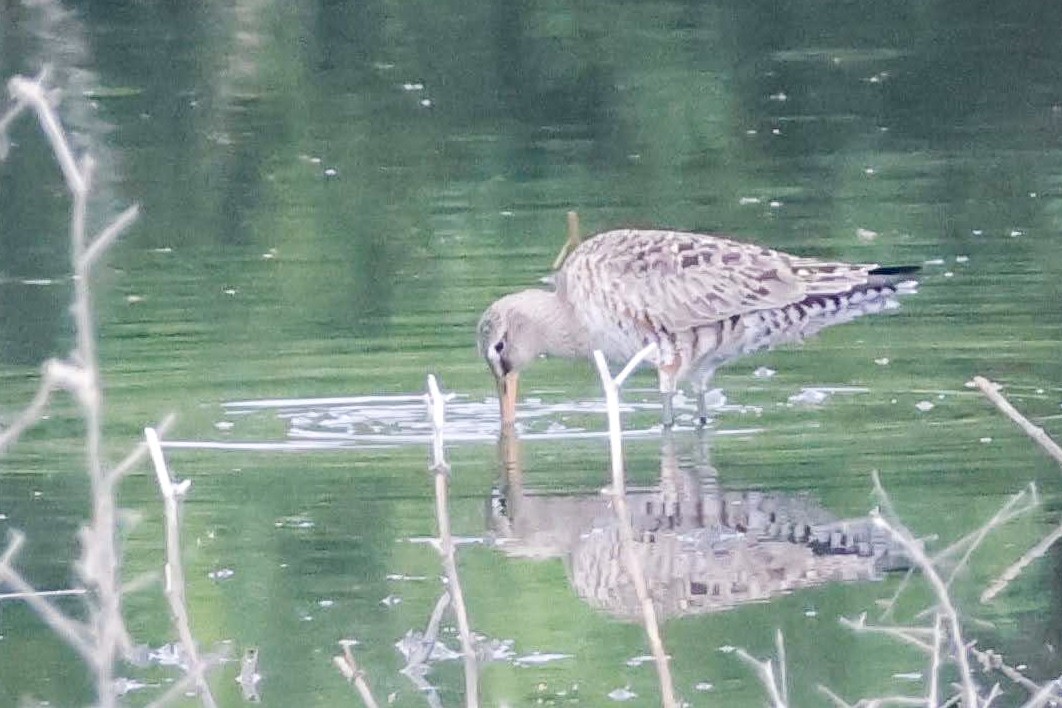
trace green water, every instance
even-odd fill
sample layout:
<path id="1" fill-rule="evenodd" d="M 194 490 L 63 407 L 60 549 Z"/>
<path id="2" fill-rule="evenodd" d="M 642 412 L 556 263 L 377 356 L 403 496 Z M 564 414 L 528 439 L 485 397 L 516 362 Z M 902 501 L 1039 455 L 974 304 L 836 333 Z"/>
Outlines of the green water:
<path id="1" fill-rule="evenodd" d="M 859 517 L 872 508 L 870 470 L 878 470 L 905 522 L 936 549 L 975 529 L 1029 482 L 1038 483 L 1044 507 L 995 533 L 954 586 L 968 632 L 1040 681 L 1062 672 L 1058 552 L 1052 550 L 993 604 L 978 604 L 979 590 L 1058 522 L 1058 467 L 964 383 L 977 373 L 1001 381 L 1017 407 L 1062 437 L 1062 253 L 1062 23 L 1058 8 L 1022 2 L 976 7 L 939 0 L 899 5 L 767 3 L 259 2 L 229 4 L 71 3 L 65 10 L 0 5 L 0 75 L 31 74 L 51 63 L 64 121 L 99 163 L 94 224 L 138 202 L 142 217 L 108 257 L 96 285 L 109 459 L 118 460 L 148 426 L 174 411 L 173 442 L 254 443 L 258 449 L 169 449 L 174 472 L 193 481 L 182 527 L 194 633 L 206 649 L 259 647 L 262 703 L 276 706 L 357 704 L 330 659 L 349 637 L 378 698 L 423 706 L 393 645 L 410 629 L 423 629 L 440 592 L 438 554 L 414 540 L 436 533 L 425 429 L 413 403 L 389 404 L 381 396 L 420 394 L 430 372 L 456 397 L 451 447 L 453 531 L 473 540 L 487 538 L 490 502 L 505 485 L 494 436 L 493 385 L 472 344 L 476 319 L 496 296 L 537 283 L 564 240 L 566 211 L 577 209 L 585 233 L 633 224 L 717 231 L 798 253 L 857 261 L 924 265 L 920 289 L 898 313 L 834 328 L 799 348 L 756 355 L 718 374 L 729 404 L 715 419 L 710 459 L 723 489 L 811 495 L 836 518 Z M 926 669 L 922 655 L 885 638 L 852 635 L 836 619 L 872 612 L 900 581 L 828 584 L 722 613 L 668 620 L 663 629 L 680 695 L 694 705 L 762 706 L 765 695 L 749 669 L 722 646 L 770 655 L 777 627 L 786 635 L 792 705 L 824 705 L 820 682 L 848 699 L 925 690 L 902 675 Z M 482 668 L 483 705 L 612 704 L 605 694 L 629 685 L 639 706 L 658 702 L 653 667 L 625 663 L 648 652 L 641 629 L 592 608 L 575 593 L 565 558 L 521 559 L 487 543 L 460 546 L 459 562 L 473 628 L 525 657 L 535 652 L 571 655 L 548 663 L 491 662 Z M 12 130 L 13 149 L 0 168 L 0 420 L 8 420 L 34 393 L 40 361 L 70 349 L 67 196 L 34 122 L 24 117 Z M 0 460 L 0 529 L 23 529 L 30 538 L 18 566 L 41 589 L 73 586 L 77 530 L 88 509 L 75 410 L 60 397 L 49 418 Z M 586 363 L 549 361 L 524 375 L 524 491 L 541 497 L 592 498 L 605 483 L 608 463 L 597 376 Z M 77 660 L 24 605 L 1 601 L 0 706 L 31 698 L 65 706 L 90 703 L 92 687 Z M 162 507 L 147 468 L 123 484 L 120 501 L 140 518 L 124 532 L 127 578 L 162 565 Z M 661 448 L 650 374 L 630 383 L 627 454 L 631 479 L 644 487 L 660 480 Z M 128 598 L 126 616 L 136 640 L 155 648 L 175 639 L 158 585 Z M 460 663 L 450 660 L 428 675 L 445 705 L 459 705 L 463 691 Z M 370 404 L 226 407 L 232 401 L 365 397 Z M 695 474 L 700 440 L 688 426 L 675 432 L 678 467 Z M 239 705 L 238 663 L 227 663 L 212 680 L 221 703 Z M 853 387 L 814 406 L 788 405 L 789 397 L 810 386 Z M 156 667 L 122 674 L 163 686 L 177 671 Z M 277 451 L 325 432 L 336 449 Z M 929 597 L 917 581 L 904 600 L 908 620 Z M 135 706 L 160 695 L 150 686 L 126 695 Z M 995 705 L 1019 705 L 1025 694 L 1012 687 Z"/>

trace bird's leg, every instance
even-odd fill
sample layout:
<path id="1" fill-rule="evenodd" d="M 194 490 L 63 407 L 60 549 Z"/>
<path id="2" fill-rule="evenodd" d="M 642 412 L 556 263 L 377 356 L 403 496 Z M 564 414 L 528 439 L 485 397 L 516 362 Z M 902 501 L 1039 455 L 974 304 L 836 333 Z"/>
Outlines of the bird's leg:
<path id="1" fill-rule="evenodd" d="M 697 377 L 694 384 L 695 392 L 697 399 L 697 407 L 699 424 L 702 428 L 707 426 L 709 417 L 708 415 L 707 398 L 709 391 L 709 385 L 714 371 L 708 371 L 707 373 Z"/>
<path id="2" fill-rule="evenodd" d="M 662 411 L 662 424 L 665 428 L 669 428 L 673 427 L 674 423 L 673 397 L 676 389 L 675 382 L 672 376 L 661 367 L 658 371 Z"/>

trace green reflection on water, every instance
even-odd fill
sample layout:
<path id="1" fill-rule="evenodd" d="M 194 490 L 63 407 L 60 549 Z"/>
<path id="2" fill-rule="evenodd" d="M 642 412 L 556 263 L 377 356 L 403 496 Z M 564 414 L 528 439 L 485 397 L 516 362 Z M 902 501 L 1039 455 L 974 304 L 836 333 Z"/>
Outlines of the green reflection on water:
<path id="1" fill-rule="evenodd" d="M 921 292 L 896 315 L 834 329 L 799 349 L 757 355 L 718 376 L 731 401 L 762 412 L 721 415 L 718 428 L 762 427 L 761 434 L 717 438 L 712 457 L 725 483 L 742 488 L 811 490 L 839 517 L 866 513 L 870 469 L 878 469 L 912 528 L 951 541 L 989 517 L 1008 495 L 1037 479 L 1054 511 L 1057 471 L 963 384 L 975 372 L 1004 380 L 1022 409 L 1057 430 L 1060 268 L 1058 17 L 1031 2 L 959 10 L 942 1 L 887 8 L 666 3 L 558 5 L 379 3 L 239 3 L 236 7 L 79 4 L 67 18 L 45 21 L 17 8 L 19 22 L 3 23 L 0 62 L 4 75 L 56 63 L 66 119 L 102 165 L 98 208 L 103 215 L 139 201 L 144 217 L 113 255 L 97 291 L 113 458 L 170 409 L 180 414 L 176 438 L 283 440 L 286 422 L 266 416 L 219 431 L 226 400 L 417 392 L 433 371 L 447 388 L 480 400 L 492 392 L 470 336 L 479 313 L 495 296 L 536 282 L 562 241 L 565 210 L 578 208 L 585 230 L 647 224 L 723 231 L 789 250 L 852 260 L 926 264 Z M 439 588 L 432 582 L 399 584 L 402 605 L 378 604 L 397 589 L 386 573 L 438 574 L 431 549 L 397 542 L 434 531 L 423 449 L 408 448 L 301 455 L 172 452 L 177 473 L 195 480 L 184 521 L 192 613 L 201 641 L 262 646 L 265 702 L 334 704 L 350 696 L 329 662 L 337 638 L 354 636 L 379 693 L 416 705 L 391 644 L 409 628 L 422 625 Z M 748 672 L 716 647 L 734 643 L 766 656 L 776 625 L 786 629 L 798 705 L 815 704 L 814 682 L 825 682 L 851 698 L 896 689 L 888 677 L 920 664 L 900 648 L 842 632 L 834 618 L 858 613 L 892 590 L 890 583 L 816 589 L 764 605 L 667 625 L 681 693 L 693 702 L 757 705 L 762 699 Z M 492 664 L 483 673 L 486 695 L 520 705 L 575 684 L 587 704 L 627 682 L 641 696 L 654 695 L 650 666 L 628 669 L 622 662 L 643 652 L 640 631 L 594 613 L 572 596 L 560 561 L 515 561 L 475 546 L 460 556 L 476 629 L 531 650 L 573 653 L 577 659 L 530 670 Z M 0 404 L 5 416 L 31 395 L 36 363 L 68 347 L 65 200 L 40 141 L 23 125 L 0 177 Z M 75 445 L 80 428 L 62 403 L 55 416 L 0 464 L 0 511 L 35 542 L 23 561 L 41 586 L 68 585 L 74 533 L 85 507 Z M 84 697 L 83 674 L 20 607 L 3 613 L 0 646 L 2 701 L 29 694 L 68 705 Z M 995 609 L 990 637 L 1048 677 L 1059 667 L 1042 645 L 1058 645 L 1057 556 Z M 525 447 L 528 480 L 547 492 L 600 487 L 606 454 L 600 442 L 546 441 Z M 477 537 L 499 468 L 493 444 L 454 447 L 457 532 Z M 129 535 L 128 575 L 157 566 L 162 530 L 151 480 L 135 478 L 122 499 L 145 518 Z M 526 375 L 527 394 L 551 403 L 597 399 L 600 388 L 586 365 L 548 361 Z M 977 613 L 973 590 L 1037 537 L 1047 517 L 1017 525 L 986 551 L 958 594 Z M 162 600 L 136 597 L 127 613 L 139 639 L 157 645 L 171 637 Z M 788 397 L 808 385 L 863 386 L 867 393 L 832 397 L 818 410 L 786 407 Z M 649 484 L 658 475 L 658 441 L 647 438 L 628 448 L 632 477 Z M 441 680 L 447 705 L 458 700 L 460 671 L 449 667 Z M 229 668 L 217 683 L 228 705 L 238 701 Z M 294 529 L 275 523 L 304 514 L 313 528 Z M 779 371 L 766 381 L 748 375 L 761 364 Z M 207 579 L 219 567 L 236 570 L 227 582 Z M 631 425 L 650 426 L 652 413 L 638 413 Z M 717 687 L 703 696 L 691 688 L 703 680 Z"/>

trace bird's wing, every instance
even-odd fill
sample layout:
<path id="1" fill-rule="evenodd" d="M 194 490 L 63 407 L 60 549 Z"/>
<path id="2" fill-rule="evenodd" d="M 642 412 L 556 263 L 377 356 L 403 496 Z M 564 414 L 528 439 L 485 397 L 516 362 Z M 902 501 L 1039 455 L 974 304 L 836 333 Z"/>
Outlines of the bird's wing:
<path id="1" fill-rule="evenodd" d="M 794 256 L 757 245 L 738 242 L 719 236 L 659 230 L 625 230 L 602 233 L 587 241 L 572 253 L 558 274 L 557 285 L 577 308 L 592 308 L 603 314 L 639 321 L 674 332 L 758 310 L 782 307 L 814 296 L 842 293 L 867 282 L 872 265 L 855 265 Z"/>

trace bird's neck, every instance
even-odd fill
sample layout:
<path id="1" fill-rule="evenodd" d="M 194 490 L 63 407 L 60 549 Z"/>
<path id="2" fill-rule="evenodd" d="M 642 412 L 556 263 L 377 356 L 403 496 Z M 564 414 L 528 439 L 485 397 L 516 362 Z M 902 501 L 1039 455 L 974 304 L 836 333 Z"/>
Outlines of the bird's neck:
<path id="1" fill-rule="evenodd" d="M 586 329 L 576 315 L 570 303 L 555 293 L 542 290 L 527 290 L 525 303 L 528 308 L 529 320 L 534 322 L 538 330 L 537 337 L 539 353 L 551 356 L 570 358 L 589 356 L 591 348 Z"/>

